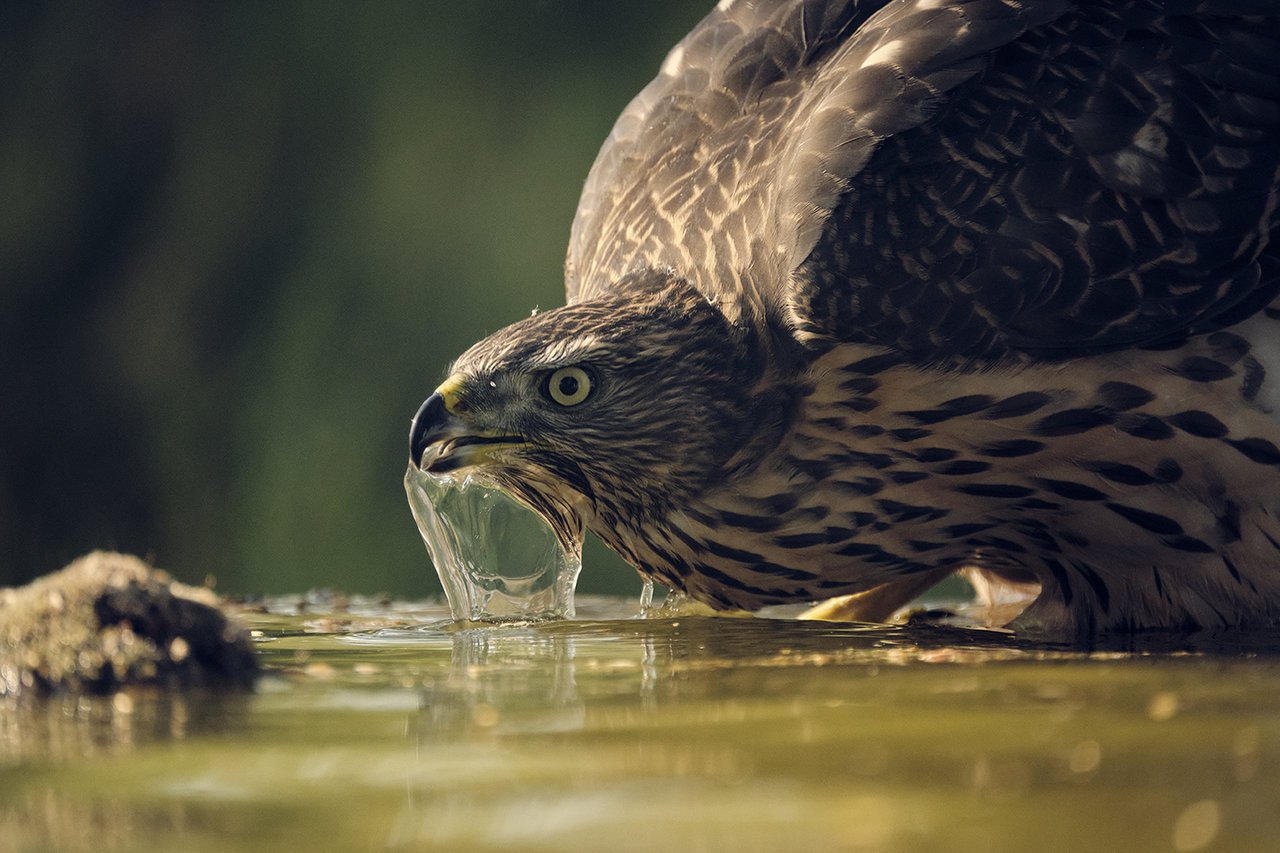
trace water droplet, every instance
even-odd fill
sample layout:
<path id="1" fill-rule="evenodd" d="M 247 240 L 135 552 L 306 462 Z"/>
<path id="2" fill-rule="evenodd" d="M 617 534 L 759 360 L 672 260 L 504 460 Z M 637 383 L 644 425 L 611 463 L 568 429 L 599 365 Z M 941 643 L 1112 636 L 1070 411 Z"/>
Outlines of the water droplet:
<path id="1" fill-rule="evenodd" d="M 650 578 L 644 576 L 640 600 L 640 609 L 642 614 L 651 609 L 653 600 L 654 588 L 654 581 Z"/>

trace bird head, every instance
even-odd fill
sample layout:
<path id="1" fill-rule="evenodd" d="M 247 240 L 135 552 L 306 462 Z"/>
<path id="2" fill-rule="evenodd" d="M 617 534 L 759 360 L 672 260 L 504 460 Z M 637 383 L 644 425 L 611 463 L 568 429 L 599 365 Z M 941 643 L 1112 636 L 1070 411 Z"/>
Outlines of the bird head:
<path id="1" fill-rule="evenodd" d="M 723 479 L 746 459 L 763 423 L 780 419 L 759 401 L 764 358 L 754 338 L 739 331 L 707 299 L 683 281 L 650 271 L 610 295 L 527 317 L 476 344 L 454 362 L 447 378 L 420 407 L 411 429 L 411 461 L 428 473 L 466 475 L 502 487 L 545 518 L 567 546 L 580 545 L 584 522 L 608 541 L 619 526 L 636 525 Z"/>

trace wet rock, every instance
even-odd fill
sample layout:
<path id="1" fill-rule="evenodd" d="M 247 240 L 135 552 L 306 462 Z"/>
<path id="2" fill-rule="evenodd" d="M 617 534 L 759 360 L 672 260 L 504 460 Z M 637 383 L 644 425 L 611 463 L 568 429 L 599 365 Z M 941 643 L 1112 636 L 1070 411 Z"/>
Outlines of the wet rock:
<path id="1" fill-rule="evenodd" d="M 0 697 L 68 692 L 106 694 L 127 686 L 150 686 L 168 689 L 203 687 L 219 689 L 252 689 L 258 668 L 247 634 L 218 609 L 218 599 L 210 590 L 183 585 L 132 556 L 96 551 L 24 587 L 0 589 Z"/>

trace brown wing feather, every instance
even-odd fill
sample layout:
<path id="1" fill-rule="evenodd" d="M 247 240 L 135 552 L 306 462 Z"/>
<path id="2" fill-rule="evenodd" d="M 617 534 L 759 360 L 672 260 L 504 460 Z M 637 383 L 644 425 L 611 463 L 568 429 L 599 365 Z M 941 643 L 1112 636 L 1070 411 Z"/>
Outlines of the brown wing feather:
<path id="1" fill-rule="evenodd" d="M 1271 0 L 1093 3 L 918 0 L 754 3 L 724 2 L 671 52 L 659 76 L 624 111 L 589 175 L 566 258 L 570 302 L 608 293 L 627 272 L 646 267 L 670 268 L 730 312 L 779 317 L 808 341 L 857 340 L 893 346 L 921 360 L 996 357 L 1015 349 L 1056 356 L 1163 339 L 1253 310 L 1280 281 L 1264 251 L 1275 223 L 1280 137 L 1280 24 Z M 1270 12 L 1244 21 L 1240 12 Z"/>
<path id="2" fill-rule="evenodd" d="M 1277 226 L 1277 185 L 1280 180 L 1280 14 L 1250 20 L 1230 15 L 1229 3 L 1081 3 L 1069 13 L 992 53 L 985 71 L 950 93 L 948 107 L 927 124 L 888 138 L 847 186 L 816 247 L 794 279 L 791 311 L 803 333 L 816 338 L 884 343 L 921 360 L 988 359 L 1011 354 L 1059 358 L 1128 346 L 1160 344 L 1240 319 L 1275 298 L 1280 276 L 1270 239 Z"/>
<path id="3" fill-rule="evenodd" d="M 916 2 L 749 2 L 723 2 L 670 52 L 657 78 L 626 107 L 589 174 L 572 231 L 566 267 L 570 303 L 605 292 L 637 267 L 670 267 L 712 298 L 730 303 L 743 298 L 777 307 L 785 300 L 788 278 L 813 246 L 847 179 L 863 166 L 882 138 L 926 121 L 941 93 L 980 70 L 980 54 L 1025 30 L 1032 19 L 1013 2 L 978 0 L 961 9 Z M 1063 0 L 1048 0 L 1037 8 L 1041 19 L 1064 5 Z M 907 72 L 897 60 L 914 54 L 924 59 Z M 989 18 L 978 27 L 973 19 L 979 12 Z"/>

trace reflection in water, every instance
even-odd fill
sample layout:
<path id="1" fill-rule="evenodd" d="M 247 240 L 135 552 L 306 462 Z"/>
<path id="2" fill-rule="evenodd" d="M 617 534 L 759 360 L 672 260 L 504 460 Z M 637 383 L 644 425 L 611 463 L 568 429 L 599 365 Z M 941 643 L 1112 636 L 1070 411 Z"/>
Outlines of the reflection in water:
<path id="1" fill-rule="evenodd" d="M 603 609 L 584 597 L 578 620 L 527 624 L 405 627 L 444 616 L 443 609 L 360 613 L 361 633 L 339 633 L 340 620 L 263 615 L 257 624 L 267 677 L 257 695 L 221 708 L 207 697 L 59 700 L 0 718 L 6 772 L 0 774 L 0 849 L 280 849 L 779 850 L 1265 850 L 1280 834 L 1280 658 L 1270 652 L 1091 652 L 1030 645 L 998 633 L 930 627 L 889 628 L 682 615 L 635 619 L 634 600 Z"/>
<path id="2" fill-rule="evenodd" d="M 31 702 L 0 702 L 0 850 L 32 850 L 177 849 L 141 840 L 144 832 L 167 838 L 180 837 L 187 824 L 187 810 L 180 802 L 158 809 L 144 804 L 128 805 L 142 791 L 134 776 L 117 768 L 145 760 L 149 750 L 215 733 L 222 737 L 248 731 L 250 696 L 221 697 L 201 692 L 182 693 L 140 689 L 106 696 L 54 696 Z"/>
<path id="3" fill-rule="evenodd" d="M 575 675 L 575 637 L 548 635 L 525 628 L 509 626 L 484 626 L 452 631 L 452 661 L 447 673 L 433 677 L 424 687 L 423 707 L 426 720 L 425 733 L 443 739 L 464 734 L 510 734 L 513 729 L 512 720 L 519 719 L 518 730 L 528 732 L 574 731 L 582 727 L 586 706 L 578 696 Z"/>
<path id="4" fill-rule="evenodd" d="M 363 643 L 402 643 L 411 636 L 427 642 L 449 640 L 451 647 L 450 667 L 425 680 L 420 734 L 435 739 L 543 734 L 634 723 L 636 713 L 716 700 L 728 703 L 802 697 L 793 684 L 796 670 L 834 666 L 833 676 L 848 684 L 850 679 L 872 677 L 885 665 L 994 661 L 1055 654 L 1044 649 L 1028 650 L 1004 633 L 955 629 L 915 630 L 809 622 L 692 616 L 664 619 L 588 620 L 474 626 L 440 625 L 427 629 L 381 631 L 364 636 Z M 578 686 L 581 676 L 591 685 L 585 696 Z M 769 683 L 776 682 L 780 693 L 768 693 Z"/>
<path id="5" fill-rule="evenodd" d="M 1220 840 L 1228 809 L 1197 780 L 1192 795 L 1150 790 L 1143 780 L 1219 766 L 1223 785 L 1257 785 L 1258 755 L 1280 746 L 1280 723 L 1256 720 L 1277 710 L 1273 696 L 1251 710 L 1236 707 L 1227 725 L 1185 713 L 1215 665 L 1196 671 L 1195 655 L 1155 656 L 1162 666 L 1133 665 L 1143 654 L 1081 651 L 1027 644 L 1002 633 L 942 628 L 889 628 L 688 616 L 664 619 L 580 621 L 454 630 L 449 671 L 429 683 L 418 730 L 424 772 L 398 814 L 390 846 L 523 844 L 533 847 L 653 849 L 640 814 L 660 815 L 664 836 L 677 847 L 716 849 L 1041 849 L 1045 802 L 1070 812 L 1112 815 L 1061 849 L 1124 847 L 1131 838 L 1158 839 L 1160 849 L 1199 849 Z M 441 789 L 429 771 L 437 751 L 466 741 L 500 758 L 504 783 Z M 1136 818 L 1103 805 L 1134 787 L 1161 804 Z M 1277 790 L 1274 770 L 1261 789 L 1235 797 L 1235 809 Z M 1273 662 L 1264 666 L 1270 681 L 1280 676 Z M 1011 807 L 1031 816 L 1011 820 Z"/>
<path id="6" fill-rule="evenodd" d="M 20 764 L 33 761 L 58 763 L 99 756 L 121 754 L 155 742 L 178 741 L 207 731 L 231 732 L 246 726 L 250 699 L 245 696 L 218 696 L 197 691 L 187 692 L 143 690 L 116 693 L 108 696 L 63 695 L 33 702 L 0 703 L 0 766 Z"/>

